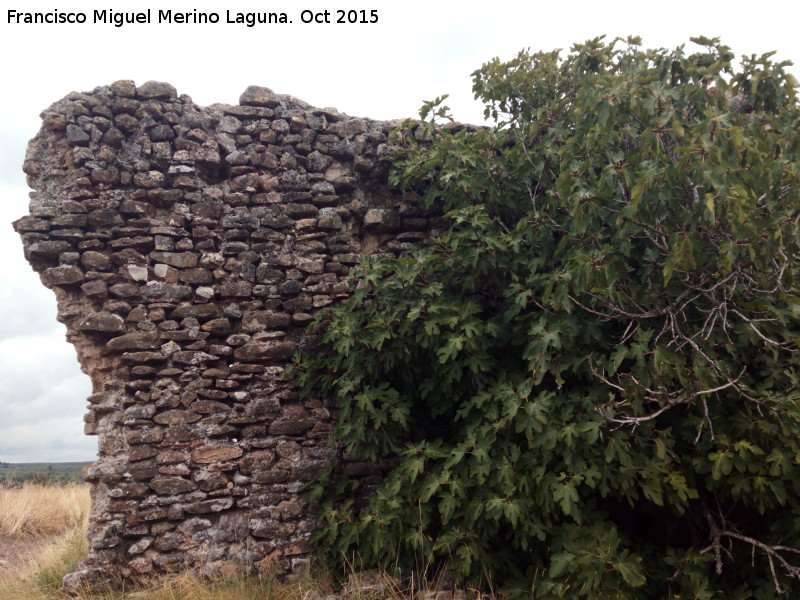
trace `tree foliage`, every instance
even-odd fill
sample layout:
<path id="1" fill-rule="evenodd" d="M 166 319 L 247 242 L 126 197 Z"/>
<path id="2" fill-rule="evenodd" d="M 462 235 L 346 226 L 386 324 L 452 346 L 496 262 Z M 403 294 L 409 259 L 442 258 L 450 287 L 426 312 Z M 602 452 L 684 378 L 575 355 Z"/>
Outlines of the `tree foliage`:
<path id="1" fill-rule="evenodd" d="M 606 43 L 600 38 L 573 47 L 568 54 L 522 52 L 508 63 L 495 59 L 474 73 L 474 92 L 497 125 L 476 131 L 435 125 L 447 112 L 437 101 L 423 107 L 423 123 L 408 123 L 396 134 L 400 152 L 392 178 L 426 205 L 445 209 L 453 225 L 424 247 L 399 257 L 366 256 L 354 272 L 357 288 L 350 299 L 323 317 L 319 326 L 330 351 L 303 358 L 296 372 L 307 393 L 336 398 L 340 409 L 336 437 L 348 452 L 365 460 L 394 455 L 397 464 L 367 501 L 359 501 L 358 482 L 332 472 L 311 491 L 321 506 L 320 544 L 335 556 L 356 554 L 364 564 L 408 571 L 421 565 L 446 566 L 465 578 L 489 580 L 510 594 L 535 598 L 684 599 L 761 599 L 800 594 L 800 303 L 800 187 L 797 82 L 771 55 L 744 57 L 735 68 L 732 51 L 715 39 L 694 38 L 701 51 L 642 49 L 637 38 Z"/>

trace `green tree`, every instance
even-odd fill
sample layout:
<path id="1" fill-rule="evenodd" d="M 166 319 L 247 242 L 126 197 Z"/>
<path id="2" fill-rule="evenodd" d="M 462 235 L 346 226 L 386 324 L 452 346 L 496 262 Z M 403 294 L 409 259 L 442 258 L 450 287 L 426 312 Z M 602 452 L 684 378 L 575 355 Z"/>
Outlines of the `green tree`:
<path id="1" fill-rule="evenodd" d="M 401 257 L 365 257 L 354 273 L 357 286 L 350 300 L 325 315 L 318 325 L 328 351 L 302 358 L 296 372 L 307 393 L 336 398 L 341 412 L 336 436 L 347 452 L 366 460 L 395 455 L 396 464 L 369 499 L 359 500 L 358 482 L 332 471 L 311 491 L 321 509 L 319 539 L 334 559 L 356 554 L 363 564 L 407 571 L 423 564 L 454 569 L 461 577 L 488 580 L 510 594 L 535 598 L 684 599 L 761 599 L 800 594 L 800 293 L 800 189 L 797 82 L 771 55 L 745 57 L 734 68 L 732 51 L 716 39 L 696 38 L 700 52 L 645 50 L 634 37 L 608 44 L 599 38 L 560 53 L 521 53 L 509 63 L 493 60 L 474 73 L 474 90 L 497 125 L 477 131 L 435 125 L 447 113 L 438 101 L 424 105 L 421 124 L 409 122 L 396 134 L 399 150 L 392 181 L 447 213 L 453 226 L 426 246 Z"/>

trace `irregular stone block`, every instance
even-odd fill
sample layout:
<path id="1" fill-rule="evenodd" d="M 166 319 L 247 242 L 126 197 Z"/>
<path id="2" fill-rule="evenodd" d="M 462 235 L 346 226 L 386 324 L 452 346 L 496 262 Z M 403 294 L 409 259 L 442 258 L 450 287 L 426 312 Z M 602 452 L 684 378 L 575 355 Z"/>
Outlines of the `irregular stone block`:
<path id="1" fill-rule="evenodd" d="M 180 351 L 174 353 L 171 358 L 175 363 L 191 365 L 198 365 L 210 361 L 216 360 L 220 357 L 200 351 Z"/>
<path id="2" fill-rule="evenodd" d="M 77 146 L 86 146 L 89 144 L 91 137 L 81 128 L 73 123 L 66 126 L 67 140 L 69 144 Z"/>
<path id="3" fill-rule="evenodd" d="M 79 331 L 106 333 L 117 333 L 124 330 L 124 321 L 121 316 L 112 313 L 104 312 L 100 312 L 91 314 L 81 320 L 77 327 Z"/>
<path id="4" fill-rule="evenodd" d="M 174 409 L 157 414 L 153 417 L 153 421 L 159 424 L 168 425 L 174 425 L 192 423 L 199 421 L 201 417 L 193 412 L 184 410 Z"/>
<path id="5" fill-rule="evenodd" d="M 386 209 L 369 209 L 364 217 L 364 226 L 372 231 L 381 232 L 386 232 L 395 231 L 400 228 L 401 222 L 400 217 L 397 211 Z"/>
<path id="6" fill-rule="evenodd" d="M 208 464 L 222 462 L 241 457 L 243 454 L 243 450 L 237 446 L 221 444 L 215 445 L 208 445 L 200 448 L 192 452 L 192 460 L 197 463 L 204 464 Z"/>
<path id="7" fill-rule="evenodd" d="M 153 332 L 134 332 L 113 338 L 107 342 L 106 347 L 109 350 L 122 352 L 133 350 L 145 350 L 157 348 L 159 344 L 159 338 L 157 333 Z"/>
<path id="8" fill-rule="evenodd" d="M 174 478 L 162 478 L 153 480 L 147 485 L 158 494 L 171 496 L 174 495 L 186 493 L 197 489 L 197 485 L 193 482 L 182 478 L 172 477 Z"/>
<path id="9" fill-rule="evenodd" d="M 194 503 L 186 506 L 185 511 L 190 514 L 204 514 L 220 512 L 230 508 L 233 506 L 233 499 L 229 498 L 218 498 Z"/>
<path id="10" fill-rule="evenodd" d="M 142 297 L 148 299 L 170 302 L 183 300 L 192 296 L 192 289 L 187 286 L 163 282 L 151 281 L 141 288 L 140 292 Z"/>
<path id="11" fill-rule="evenodd" d="M 61 286 L 69 286 L 80 282 L 84 280 L 84 273 L 79 267 L 73 266 L 61 266 L 57 267 L 52 267 L 45 270 L 41 276 L 46 285 Z"/>
<path id="12" fill-rule="evenodd" d="M 163 252 L 155 251 L 150 253 L 150 258 L 155 261 L 169 265 L 178 268 L 188 268 L 195 267 L 198 262 L 197 254 L 192 252 Z"/>
<path id="13" fill-rule="evenodd" d="M 177 91 L 172 85 L 162 82 L 148 81 L 136 88 L 136 97 L 143 99 L 162 99 L 169 100 L 177 97 Z"/>
<path id="14" fill-rule="evenodd" d="M 248 343 L 238 348 L 234 352 L 234 357 L 239 360 L 247 362 L 263 360 L 280 360 L 287 359 L 292 356 L 298 347 L 296 343 L 290 342 L 280 342 L 269 341 L 265 342 L 254 342 Z"/>
<path id="15" fill-rule="evenodd" d="M 69 242 L 61 240 L 54 240 L 52 241 L 42 241 L 31 244 L 28 248 L 28 253 L 31 258 L 43 259 L 50 260 L 57 259 L 59 255 L 65 252 L 71 251 L 74 247 Z"/>
<path id="16" fill-rule="evenodd" d="M 238 102 L 243 105 L 254 106 L 260 106 L 272 108 L 279 106 L 280 102 L 277 95 L 270 88 L 255 86 L 249 86 L 241 95 Z"/>

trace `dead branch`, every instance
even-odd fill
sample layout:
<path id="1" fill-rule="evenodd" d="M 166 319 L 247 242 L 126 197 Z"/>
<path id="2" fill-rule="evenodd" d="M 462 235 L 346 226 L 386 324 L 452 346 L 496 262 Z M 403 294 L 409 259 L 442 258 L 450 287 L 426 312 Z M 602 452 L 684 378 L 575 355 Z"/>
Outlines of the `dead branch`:
<path id="1" fill-rule="evenodd" d="M 787 592 L 781 587 L 775 564 L 777 562 L 782 568 L 783 574 L 791 578 L 800 579 L 800 566 L 792 565 L 781 553 L 789 553 L 800 554 L 800 549 L 790 547 L 770 545 L 727 528 L 720 529 L 712 515 L 706 511 L 706 518 L 709 524 L 709 535 L 712 544 L 701 550 L 701 554 L 714 552 L 716 565 L 716 573 L 721 575 L 723 566 L 722 557 L 723 547 L 721 542 L 723 538 L 737 540 L 751 545 L 753 552 L 757 549 L 763 552 L 767 559 L 773 584 L 777 595 L 781 595 Z"/>

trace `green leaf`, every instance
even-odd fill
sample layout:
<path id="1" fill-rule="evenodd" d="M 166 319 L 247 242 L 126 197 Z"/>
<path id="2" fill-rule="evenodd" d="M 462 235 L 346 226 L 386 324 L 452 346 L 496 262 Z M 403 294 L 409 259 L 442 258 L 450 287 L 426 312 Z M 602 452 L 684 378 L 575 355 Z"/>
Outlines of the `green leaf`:
<path id="1" fill-rule="evenodd" d="M 774 598 L 777 582 L 787 598 L 800 595 L 800 583 L 779 568 L 765 576 L 765 558 L 732 539 L 718 576 L 709 543 L 711 522 L 784 551 L 788 561 L 800 547 L 800 362 L 800 291 L 800 166 L 800 108 L 788 64 L 767 55 L 738 56 L 716 38 L 699 38 L 700 48 L 646 49 L 639 42 L 596 38 L 561 52 L 522 52 L 510 60 L 493 59 L 473 74 L 473 91 L 497 123 L 480 129 L 437 125 L 446 115 L 439 99 L 424 106 L 425 123 L 407 121 L 391 137 L 381 161 L 389 170 L 385 204 L 402 208 L 401 230 L 380 235 L 381 248 L 352 271 L 351 296 L 314 322 L 312 335 L 321 335 L 320 351 L 297 356 L 301 403 L 316 415 L 324 415 L 330 398 L 339 417 L 332 440 L 348 454 L 315 485 L 314 498 L 320 503 L 320 551 L 338 571 L 342 556 L 360 556 L 363 565 L 411 575 L 424 563 L 431 572 L 450 568 L 480 595 L 487 580 L 501 583 L 493 592 L 509 598 L 649 600 L 653 598 Z M 307 283 L 312 296 L 338 284 L 341 269 L 333 267 Z M 338 236 L 321 239 L 334 257 L 348 245 Z M 237 373 L 244 385 L 265 386 L 261 373 Z M 369 459 L 385 471 L 382 483 L 364 463 Z M 428 236 L 415 230 L 425 223 L 438 228 Z"/>

